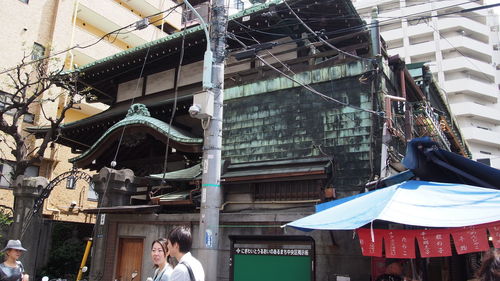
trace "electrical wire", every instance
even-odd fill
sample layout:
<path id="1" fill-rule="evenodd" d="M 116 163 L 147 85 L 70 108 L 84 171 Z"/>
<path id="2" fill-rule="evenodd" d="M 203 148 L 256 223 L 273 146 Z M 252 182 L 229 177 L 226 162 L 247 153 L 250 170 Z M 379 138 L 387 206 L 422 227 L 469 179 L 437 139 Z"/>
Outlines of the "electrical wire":
<path id="1" fill-rule="evenodd" d="M 257 58 L 267 66 L 284 76 L 286 78 L 300 85 L 311 92 L 326 100 L 348 107 L 358 110 L 370 113 L 383 118 L 383 112 L 379 112 L 367 109 L 362 108 L 336 99 L 326 95 L 313 88 L 309 85 L 300 81 L 297 80 L 278 69 L 270 64 L 265 60 L 259 56 L 257 54 L 256 58 Z"/>
<path id="2" fill-rule="evenodd" d="M 330 101 L 359 110 L 365 111 L 374 114 L 381 117 L 383 113 L 365 109 L 346 103 L 340 101 L 323 94 L 313 88 L 309 85 L 301 82 L 293 78 L 270 64 L 261 57 L 257 55 L 255 56 L 266 65 L 274 70 L 278 72 L 287 78 L 299 84 L 315 94 L 316 94 L 326 101 Z M 278 58 L 272 54 L 269 50 L 266 50 L 273 58 L 281 64 L 294 75 L 296 74 L 283 62 Z M 249 47 L 235 37 L 234 34 L 228 33 L 236 41 L 242 45 L 246 48 Z M 249 34 L 256 43 L 261 44 L 258 40 Z"/>
<path id="3" fill-rule="evenodd" d="M 463 2 L 448 6 L 432 9 L 411 14 L 403 16 L 396 17 L 392 17 L 387 20 L 379 21 L 379 27 L 390 25 L 396 22 L 400 19 L 415 20 L 420 20 L 435 17 L 443 17 L 455 14 L 464 13 L 469 11 L 471 9 L 465 9 L 449 13 L 432 16 L 424 16 L 417 18 L 411 18 L 414 16 L 424 14 L 435 11 L 443 10 L 465 4 L 472 3 L 479 1 L 480 0 L 468 0 L 470 1 Z M 323 35 L 331 35 L 348 32 L 355 30 L 372 27 L 375 23 L 367 23 L 360 25 L 354 26 L 347 28 L 335 30 L 334 32 L 327 32 Z M 256 30 L 241 23 L 236 19 L 232 19 L 231 21 L 236 23 L 241 26 L 252 31 L 268 35 L 281 36 L 289 36 L 289 34 L 281 33 L 272 33 L 264 31 L 268 28 Z M 475 10 L 480 9 L 490 8 L 494 6 L 499 6 L 500 4 L 492 4 L 494 5 L 476 7 Z M 312 20 L 307 20 L 308 23 L 320 22 L 319 18 Z M 291 27 L 295 25 L 295 22 L 287 25 L 280 25 L 280 27 Z M 337 17 L 334 19 L 346 19 L 342 17 Z M 270 29 L 274 29 L 275 25 L 268 27 Z M 283 10 L 278 10 L 275 12 L 281 11 L 285 11 Z M 354 17 L 351 19 L 359 19 Z M 314 36 L 317 33 L 313 32 Z"/>
<path id="4" fill-rule="evenodd" d="M 35 63 L 39 61 L 51 58 L 70 51 L 76 48 L 87 48 L 96 44 L 101 41 L 106 37 L 112 34 L 121 30 L 129 27 L 135 24 L 135 21 L 134 23 L 110 32 L 102 36 L 97 42 L 90 44 L 86 46 L 80 46 L 76 45 L 58 52 L 52 54 L 48 56 L 33 60 L 22 65 L 27 65 Z M 390 21 L 400 19 L 409 18 L 412 16 L 433 11 L 441 10 L 469 3 L 476 2 L 480 0 L 472 0 L 452 5 L 434 9 L 420 12 L 404 16 L 399 17 L 395 17 L 388 20 L 379 22 L 379 26 L 383 26 L 388 25 L 394 23 L 392 22 L 384 24 L 386 21 Z M 355 26 L 337 31 L 335 32 L 347 32 L 351 30 L 358 29 L 365 27 L 370 27 L 372 23 Z M 170 10 L 177 12 L 175 9 L 182 5 L 182 3 L 175 6 L 160 12 L 150 15 L 144 18 L 150 18 L 162 13 L 166 12 Z M 499 4 L 492 4 L 492 5 L 473 8 L 475 10 L 500 6 L 500 2 Z M 15 69 L 21 65 L 17 65 L 17 66 L 6 69 L 0 72 L 0 75 L 11 71 Z M 465 11 L 459 11 L 446 14 L 446 16 L 459 13 L 463 13 Z M 247 28 L 250 28 L 240 23 L 235 19 L 230 20 L 235 22 Z M 275 35 L 286 36 L 290 34 L 280 34 L 276 33 Z M 442 15 L 430 16 L 433 17 L 440 17 L 444 15 Z M 253 30 L 259 32 L 263 32 L 265 31 Z M 428 18 L 427 16 L 422 18 Z M 343 19 L 341 16 L 339 19 Z"/>
<path id="5" fill-rule="evenodd" d="M 41 61 L 49 59 L 68 52 L 75 49 L 85 49 L 93 46 L 97 44 L 107 37 L 113 34 L 130 27 L 134 26 L 137 23 L 135 22 L 123 27 L 122 27 L 107 33 L 103 35 L 96 41 L 87 45 L 81 46 L 77 44 L 64 50 L 58 51 L 47 56 L 43 57 L 12 67 L 8 68 L 4 70 L 0 71 L 0 75 L 14 70 L 19 67 L 33 64 Z M 173 11 L 183 4 L 182 3 L 174 6 L 161 12 L 156 13 L 152 15 L 147 16 L 144 18 L 150 18 L 157 15 L 162 13 L 169 12 L 167 15 L 160 19 L 161 20 L 167 17 Z M 151 25 L 159 20 L 152 23 L 148 23 L 148 25 Z M 127 33 L 137 30 L 137 29 L 132 30 Z"/>
<path id="6" fill-rule="evenodd" d="M 148 46 L 144 60 L 134 92 L 134 94 L 131 100 L 130 105 L 131 107 L 133 104 L 140 84 L 140 80 L 143 75 L 144 70 L 147 62 L 147 60 L 151 46 Z M 119 154 L 120 148 L 124 135 L 125 130 L 127 126 L 125 125 L 122 130 L 120 136 L 118 144 L 116 150 L 115 154 L 111 163 L 111 168 L 115 168 L 117 164 L 116 162 L 118 154 Z M 105 197 L 109 186 L 110 176 L 108 176 L 104 189 L 103 194 L 99 199 L 99 206 L 102 205 L 102 201 Z M 97 224 L 98 225 L 97 221 L 93 229 L 92 235 L 94 236 L 96 228 Z M 96 219 L 98 218 L 101 212 L 100 208 L 96 215 Z M 170 11 L 165 17 L 172 13 L 173 9 L 169 9 Z M 151 35 L 154 36 L 154 33 Z"/>
<path id="7" fill-rule="evenodd" d="M 477 69 L 480 74 L 487 80 L 491 83 L 495 83 L 495 81 L 485 74 L 483 70 L 482 70 L 477 66 L 475 64 L 470 58 L 463 53 L 450 42 L 447 38 L 442 35 L 440 31 L 435 28 L 432 24 L 428 24 L 428 26 L 432 28 L 435 32 L 437 32 L 440 37 L 441 38 L 445 40 L 449 45 L 470 63 L 473 67 Z"/>
<path id="8" fill-rule="evenodd" d="M 148 56 L 151 48 L 151 45 L 149 45 L 146 52 L 144 59 L 144 61 L 142 65 L 138 79 L 135 90 L 134 89 L 134 94 L 130 102 L 130 107 L 132 106 L 135 100 L 136 95 L 137 97 L 137 92 L 139 88 L 140 82 L 140 78 L 141 80 L 146 65 Z M 122 130 L 117 148 L 115 155 L 112 162 L 116 162 L 116 161 L 119 151 L 123 138 L 125 130 L 127 126 L 124 126 Z M 170 10 L 170 12 L 164 17 L 167 17 L 174 10 Z M 151 35 L 154 36 L 154 34 Z M 151 40 L 153 39 L 152 37 Z"/>
<path id="9" fill-rule="evenodd" d="M 177 69 L 177 74 L 174 91 L 174 101 L 171 112 L 172 112 L 170 117 L 168 130 L 167 135 L 167 139 L 165 149 L 165 156 L 163 165 L 162 180 L 162 184 L 164 183 L 168 164 L 168 159 L 170 139 L 170 133 L 175 115 L 177 107 L 178 93 L 178 89 L 180 81 L 182 67 L 182 63 L 184 58 L 185 46 L 186 24 L 187 20 L 185 14 L 183 14 L 183 19 L 184 24 L 183 33 L 181 44 L 181 49 L 179 63 Z M 207 41 L 207 46 L 209 43 Z"/>

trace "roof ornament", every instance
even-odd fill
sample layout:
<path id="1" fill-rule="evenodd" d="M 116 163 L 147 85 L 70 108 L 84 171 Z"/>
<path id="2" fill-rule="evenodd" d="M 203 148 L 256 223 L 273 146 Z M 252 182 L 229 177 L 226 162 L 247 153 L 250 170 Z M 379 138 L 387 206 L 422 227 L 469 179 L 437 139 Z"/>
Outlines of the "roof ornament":
<path id="1" fill-rule="evenodd" d="M 151 116 L 149 111 L 145 105 L 144 104 L 136 103 L 131 106 L 128 111 L 126 117 L 131 117 L 129 116 L 137 115 L 149 117 Z"/>

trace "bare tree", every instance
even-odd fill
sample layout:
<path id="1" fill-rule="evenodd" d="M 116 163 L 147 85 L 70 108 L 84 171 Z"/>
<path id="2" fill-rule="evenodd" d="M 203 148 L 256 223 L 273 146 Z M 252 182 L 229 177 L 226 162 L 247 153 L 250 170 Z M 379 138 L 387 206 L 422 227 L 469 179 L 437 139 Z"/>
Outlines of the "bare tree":
<path id="1" fill-rule="evenodd" d="M 43 58 L 30 61 L 32 54 L 25 54 L 18 66 L 2 75 L 1 80 L 3 88 L 7 90 L 2 92 L 0 98 L 0 140 L 5 144 L 0 152 L 0 157 L 5 159 L 9 153 L 13 155 L 12 173 L 10 178 L 14 179 L 18 176 L 24 174 L 27 168 L 33 164 L 40 163 L 49 144 L 56 137 L 68 110 L 75 107 L 75 105 L 81 102 L 82 96 L 78 94 L 76 85 L 77 73 L 65 73 L 62 67 L 55 68 L 52 64 L 57 63 L 52 59 Z M 35 142 L 35 137 L 24 130 L 28 118 L 37 125 L 46 127 L 47 129 L 42 138 Z"/>

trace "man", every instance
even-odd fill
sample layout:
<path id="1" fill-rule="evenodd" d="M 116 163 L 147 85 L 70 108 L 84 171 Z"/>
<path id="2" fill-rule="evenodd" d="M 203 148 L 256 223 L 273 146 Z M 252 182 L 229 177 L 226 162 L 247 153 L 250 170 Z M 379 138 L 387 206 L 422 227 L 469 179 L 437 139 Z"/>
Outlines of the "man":
<path id="1" fill-rule="evenodd" d="M 168 242 L 167 246 L 169 251 L 169 254 L 177 259 L 179 263 L 174 269 L 169 280 L 172 281 L 205 281 L 205 276 L 203 268 L 200 262 L 190 254 L 192 243 L 192 239 L 190 229 L 182 226 L 173 229 L 168 236 Z"/>
<path id="2" fill-rule="evenodd" d="M 405 279 L 403 275 L 403 268 L 402 261 L 398 259 L 386 259 L 386 263 L 385 261 L 386 267 L 385 274 L 380 275 L 376 280 L 377 281 L 404 281 Z"/>

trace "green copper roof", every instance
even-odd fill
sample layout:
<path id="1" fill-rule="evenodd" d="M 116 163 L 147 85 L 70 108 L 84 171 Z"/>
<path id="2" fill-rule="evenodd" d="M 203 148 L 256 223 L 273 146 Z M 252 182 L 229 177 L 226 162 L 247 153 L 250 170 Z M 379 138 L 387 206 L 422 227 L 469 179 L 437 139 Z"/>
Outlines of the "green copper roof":
<path id="1" fill-rule="evenodd" d="M 166 180 L 170 180 L 183 181 L 192 180 L 201 175 L 202 172 L 200 163 L 189 168 L 184 169 L 165 173 L 166 174 L 154 174 L 150 176 L 156 178 L 161 178 Z"/>
<path id="2" fill-rule="evenodd" d="M 69 160 L 71 162 L 75 162 L 86 157 L 96 150 L 111 133 L 122 127 L 133 125 L 143 125 L 151 128 L 167 136 L 172 140 L 180 143 L 189 144 L 203 144 L 203 138 L 194 138 L 184 133 L 162 121 L 155 118 L 151 117 L 149 112 L 145 105 L 141 104 L 133 104 L 128 111 L 126 118 L 118 122 L 108 129 L 89 149 L 82 154 Z"/>
<path id="3" fill-rule="evenodd" d="M 156 45 L 173 40 L 180 37 L 194 33 L 203 31 L 203 25 L 199 25 L 194 27 L 186 29 L 186 30 L 174 33 L 164 37 L 144 44 L 118 53 L 113 55 L 93 62 L 82 66 L 76 69 L 75 71 L 83 71 L 97 65 L 119 58 Z M 270 6 L 278 4 L 283 2 L 283 0 L 272 0 L 267 3 L 256 5 L 228 17 L 228 20 L 232 20 L 249 15 L 256 12 L 269 8 Z"/>

